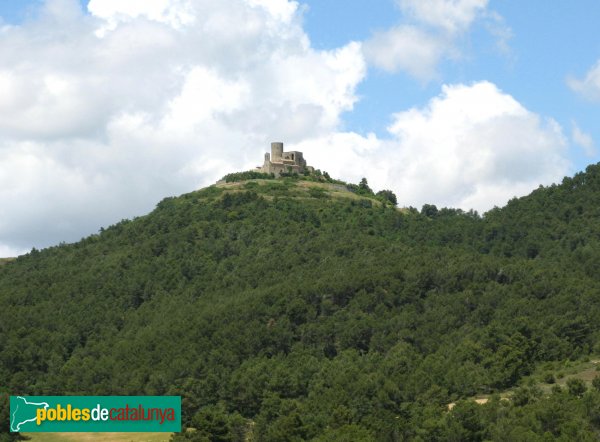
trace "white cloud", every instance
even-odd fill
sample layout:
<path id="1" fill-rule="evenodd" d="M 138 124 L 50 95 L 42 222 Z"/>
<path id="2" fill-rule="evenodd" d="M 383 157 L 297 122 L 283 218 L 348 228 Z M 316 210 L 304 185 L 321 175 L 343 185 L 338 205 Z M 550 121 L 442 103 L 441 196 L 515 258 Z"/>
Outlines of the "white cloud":
<path id="1" fill-rule="evenodd" d="M 468 32 L 477 20 L 482 21 L 489 33 L 496 41 L 497 48 L 504 54 L 511 53 L 507 42 L 512 36 L 512 31 L 506 26 L 502 17 L 496 12 L 488 9 L 488 0 L 396 0 L 402 14 L 402 18 L 398 25 L 386 30 L 374 32 L 364 45 L 365 56 L 371 65 L 392 73 L 402 71 L 423 82 L 429 81 L 436 77 L 438 64 L 445 59 L 461 59 L 463 54 L 460 47 L 461 37 Z"/>
<path id="2" fill-rule="evenodd" d="M 566 140 L 558 124 L 552 120 L 546 120 L 526 109 L 512 97 L 487 81 L 469 85 L 444 86 L 441 95 L 432 99 L 425 108 L 415 108 L 395 114 L 389 129 L 391 140 L 380 140 L 371 135 L 365 138 L 354 134 L 339 134 L 315 140 L 308 140 L 300 144 L 311 160 L 315 158 L 318 164 L 327 164 L 326 169 L 335 176 L 342 176 L 356 183 L 363 176 L 367 176 L 375 189 L 390 188 L 396 192 L 401 205 L 421 207 L 425 203 L 485 211 L 496 205 L 503 205 L 509 198 L 526 194 L 538 185 L 556 182 L 569 172 L 570 165 L 565 159 Z"/>
<path id="3" fill-rule="evenodd" d="M 508 56 L 510 60 L 514 60 L 514 55 L 512 52 L 509 42 L 514 36 L 512 29 L 507 25 L 503 17 L 495 11 L 486 11 L 485 18 L 485 26 L 488 31 L 496 40 L 496 49 L 503 55 Z"/>
<path id="4" fill-rule="evenodd" d="M 330 51 L 313 50 L 303 28 L 298 3 L 281 0 L 182 0 L 135 2 L 90 2 L 91 15 L 81 14 L 77 0 L 47 0 L 38 19 L 0 30 L 0 255 L 76 240 L 120 219 L 146 213 L 163 197 L 183 193 L 209 184 L 228 172 L 247 169 L 259 164 L 270 140 L 285 140 L 287 147 L 304 150 L 309 163 L 354 183 L 366 175 L 375 189 L 392 188 L 402 204 L 419 206 L 424 203 L 484 209 L 562 177 L 569 168 L 563 157 L 564 138 L 557 124 L 532 113 L 490 83 L 448 86 L 426 106 L 394 114 L 387 139 L 340 131 L 340 113 L 351 110 L 357 99 L 355 89 L 367 74 L 362 45 L 354 42 Z M 397 60 L 388 67 L 404 69 L 416 76 L 433 75 L 435 63 L 451 49 L 437 53 L 437 40 L 414 65 L 401 50 L 395 50 Z M 397 34 L 408 42 L 421 31 L 402 29 Z M 378 49 L 367 46 L 366 52 L 376 59 Z"/>
<path id="5" fill-rule="evenodd" d="M 145 213 L 164 196 L 182 193 L 212 183 L 226 173 L 255 166 L 273 137 L 293 141 L 334 132 L 339 124 L 341 112 L 353 109 L 356 85 L 365 77 L 365 65 L 359 43 L 351 43 L 332 51 L 314 51 L 303 29 L 298 3 L 284 0 L 164 0 L 120 2 L 91 0 L 88 15 L 81 13 L 77 0 L 46 0 L 37 19 L 0 30 L 0 251 L 20 251 L 77 239 L 118 220 Z"/>
<path id="6" fill-rule="evenodd" d="M 587 73 L 583 79 L 577 79 L 573 77 L 567 77 L 567 83 L 570 88 L 585 98 L 592 101 L 600 101 L 600 59 Z"/>
<path id="7" fill-rule="evenodd" d="M 389 129 L 398 141 L 398 150 L 401 182 L 399 188 L 408 195 L 412 203 L 419 204 L 430 199 L 436 204 L 483 210 L 489 209 L 495 204 L 502 204 L 512 196 L 519 195 L 541 183 L 548 184 L 564 176 L 569 166 L 564 157 L 566 142 L 559 126 L 552 120 L 544 120 L 539 116 L 525 109 L 522 105 L 489 82 L 482 82 L 469 86 L 462 85 L 444 86 L 441 96 L 432 99 L 425 109 L 414 109 L 394 115 L 396 119 Z"/>
<path id="8" fill-rule="evenodd" d="M 183 26 L 192 24 L 195 18 L 191 2 L 186 0 L 129 0 L 125 1 L 119 0 L 90 0 L 88 4 L 88 9 L 91 14 L 104 20 L 101 27 L 98 30 L 98 35 L 103 36 L 107 31 L 115 29 L 120 22 L 129 22 L 138 18 L 142 17 L 149 20 L 167 24 L 175 28 L 179 28 Z"/>
<path id="9" fill-rule="evenodd" d="M 448 48 L 444 40 L 436 37 L 413 26 L 406 26 L 399 26 L 383 32 L 375 33 L 364 45 L 364 52 L 368 61 L 375 66 L 389 72 L 405 71 L 413 77 L 428 81 L 434 77 L 437 64 Z"/>
<path id="10" fill-rule="evenodd" d="M 419 21 L 435 27 L 440 28 L 450 33 L 454 33 L 461 32 L 467 29 L 477 17 L 480 14 L 486 9 L 489 0 L 397 0 L 400 7 L 405 13 L 410 15 Z"/>
<path id="11" fill-rule="evenodd" d="M 582 148 L 587 157 L 592 157 L 597 154 L 594 141 L 591 135 L 581 130 L 574 120 L 572 123 L 572 139 L 574 144 Z"/>
<path id="12" fill-rule="evenodd" d="M 0 257 L 15 257 L 26 253 L 30 251 L 32 249 L 21 249 L 13 248 L 3 245 L 0 244 Z"/>

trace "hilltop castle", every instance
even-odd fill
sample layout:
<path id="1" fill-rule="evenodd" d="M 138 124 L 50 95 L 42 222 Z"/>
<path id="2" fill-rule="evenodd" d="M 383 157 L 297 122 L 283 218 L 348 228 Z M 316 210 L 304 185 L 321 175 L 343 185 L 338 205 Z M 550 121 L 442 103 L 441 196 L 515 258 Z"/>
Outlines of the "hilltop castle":
<path id="1" fill-rule="evenodd" d="M 296 151 L 283 152 L 283 142 L 271 142 L 271 153 L 265 153 L 264 158 L 264 163 L 262 167 L 258 167 L 256 170 L 263 173 L 272 173 L 276 176 L 279 176 L 282 172 L 303 174 L 306 171 L 313 172 L 313 167 L 307 165 L 302 152 Z"/>

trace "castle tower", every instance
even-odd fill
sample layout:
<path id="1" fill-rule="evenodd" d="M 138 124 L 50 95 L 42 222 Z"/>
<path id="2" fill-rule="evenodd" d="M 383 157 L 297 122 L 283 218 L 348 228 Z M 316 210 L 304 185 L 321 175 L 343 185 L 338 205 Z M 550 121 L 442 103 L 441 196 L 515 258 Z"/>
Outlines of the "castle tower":
<path id="1" fill-rule="evenodd" d="M 307 165 L 302 152 L 298 151 L 283 152 L 284 142 L 271 142 L 271 153 L 265 153 L 263 165 L 254 169 L 258 172 L 269 174 L 279 177 L 283 173 L 293 173 L 300 174 L 306 171 L 313 172 L 315 169 Z"/>
<path id="2" fill-rule="evenodd" d="M 282 161 L 283 151 L 283 142 L 272 142 L 271 145 L 271 161 L 274 162 L 280 162 Z"/>

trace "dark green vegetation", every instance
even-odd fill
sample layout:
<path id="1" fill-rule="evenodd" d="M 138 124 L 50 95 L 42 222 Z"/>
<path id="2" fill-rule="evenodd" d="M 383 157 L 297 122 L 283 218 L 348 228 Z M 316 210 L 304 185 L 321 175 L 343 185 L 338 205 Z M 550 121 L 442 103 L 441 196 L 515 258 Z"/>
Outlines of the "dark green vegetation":
<path id="1" fill-rule="evenodd" d="M 247 171 L 243 172 L 238 172 L 227 174 L 221 180 L 227 183 L 238 182 L 255 179 L 275 179 L 274 174 L 270 174 L 253 171 Z"/>
<path id="2" fill-rule="evenodd" d="M 13 260 L 15 258 L 0 258 L 0 266 L 5 264 Z"/>
<path id="3" fill-rule="evenodd" d="M 122 222 L 76 243 L 33 252 L 0 267 L 0 388 L 14 394 L 174 394 L 183 396 L 184 424 L 197 430 L 173 437 L 182 440 L 238 441 L 250 436 L 257 441 L 386 441 L 409 440 L 474 441 L 597 440 L 600 433 L 600 393 L 597 386 L 568 384 L 545 393 L 521 379 L 552 364 L 600 352 L 600 166 L 596 165 L 558 185 L 540 189 L 480 218 L 476 213 L 430 206 L 402 211 L 373 197 L 366 180 L 351 193 L 339 184 L 320 184 L 287 179 L 229 184 L 163 200 L 150 215 Z M 478 394 L 491 394 L 520 384 L 511 400 L 494 399 L 484 405 L 459 400 Z M 451 412 L 446 405 L 458 400 Z"/>

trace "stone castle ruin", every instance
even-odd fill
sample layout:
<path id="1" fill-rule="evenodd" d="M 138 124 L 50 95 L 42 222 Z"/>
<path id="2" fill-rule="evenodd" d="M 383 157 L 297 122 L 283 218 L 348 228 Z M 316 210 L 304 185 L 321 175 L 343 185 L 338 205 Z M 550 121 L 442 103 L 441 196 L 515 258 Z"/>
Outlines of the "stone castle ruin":
<path id="1" fill-rule="evenodd" d="M 310 172 L 314 171 L 313 167 L 307 165 L 302 152 L 298 151 L 294 151 L 284 152 L 282 142 L 271 142 L 271 153 L 265 153 L 263 166 L 256 168 L 256 171 L 269 174 L 272 173 L 276 176 L 280 176 L 283 173 L 293 173 L 302 174 L 306 171 Z"/>

